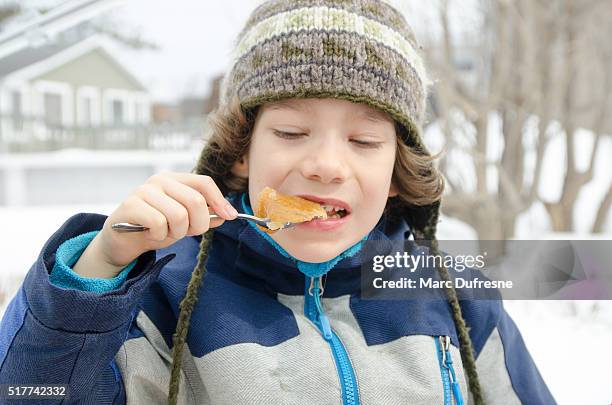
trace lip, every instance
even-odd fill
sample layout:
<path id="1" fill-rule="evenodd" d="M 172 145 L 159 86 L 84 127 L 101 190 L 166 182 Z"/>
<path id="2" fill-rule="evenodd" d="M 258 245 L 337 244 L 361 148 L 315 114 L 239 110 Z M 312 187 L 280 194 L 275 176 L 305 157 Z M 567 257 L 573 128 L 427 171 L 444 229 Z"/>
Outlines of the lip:
<path id="1" fill-rule="evenodd" d="M 298 224 L 297 227 L 304 229 L 323 231 L 329 231 L 337 229 L 347 222 L 351 214 L 351 209 L 348 203 L 344 202 L 344 201 L 332 198 L 326 198 L 310 195 L 297 195 L 300 197 L 315 202 L 326 205 L 333 205 L 345 209 L 346 215 L 341 218 L 316 219 Z"/>
<path id="2" fill-rule="evenodd" d="M 346 210 L 347 216 L 351 213 L 351 208 L 349 204 L 344 201 L 338 199 L 330 198 L 326 198 L 310 195 L 298 195 L 299 197 L 315 202 L 325 205 L 330 205 L 337 206 L 342 208 Z"/>
<path id="3" fill-rule="evenodd" d="M 330 231 L 338 229 L 348 221 L 350 214 L 348 214 L 342 218 L 334 219 L 316 219 L 309 221 L 300 223 L 296 225 L 297 228 L 308 229 L 312 230 L 325 231 Z"/>

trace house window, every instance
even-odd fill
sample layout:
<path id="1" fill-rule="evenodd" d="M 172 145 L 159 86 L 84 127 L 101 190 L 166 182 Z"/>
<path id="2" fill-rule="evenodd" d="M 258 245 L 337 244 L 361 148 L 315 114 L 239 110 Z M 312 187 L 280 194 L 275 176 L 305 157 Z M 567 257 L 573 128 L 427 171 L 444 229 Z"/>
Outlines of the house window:
<path id="1" fill-rule="evenodd" d="M 147 109 L 148 105 L 146 103 L 138 102 L 134 105 L 136 106 L 135 118 L 136 122 L 142 124 L 146 124 L 148 123 L 149 115 Z"/>
<path id="2" fill-rule="evenodd" d="M 112 115 L 111 113 L 112 121 L 113 125 L 120 125 L 124 123 L 125 121 L 125 106 L 123 102 L 119 100 L 113 100 L 111 106 Z"/>
<path id="3" fill-rule="evenodd" d="M 15 131 L 21 131 L 23 128 L 23 121 L 22 100 L 21 93 L 17 91 L 13 91 L 11 95 L 12 117 L 13 127 Z"/>
<path id="4" fill-rule="evenodd" d="M 97 88 L 86 86 L 82 86 L 77 91 L 77 121 L 80 126 L 85 127 L 92 127 L 100 124 L 100 110 L 99 91 Z"/>
<path id="5" fill-rule="evenodd" d="M 44 120 L 47 125 L 58 126 L 62 125 L 62 99 L 61 95 L 52 93 L 44 93 Z"/>
<path id="6" fill-rule="evenodd" d="M 74 100 L 72 87 L 66 83 L 51 81 L 38 80 L 33 83 L 34 95 L 34 100 L 32 114 L 43 121 L 43 126 L 58 127 L 63 127 L 72 125 L 74 116 Z"/>
<path id="7" fill-rule="evenodd" d="M 22 108 L 21 93 L 17 91 L 13 91 L 11 95 L 12 101 L 12 113 L 14 117 L 21 117 L 22 115 Z"/>
<path id="8" fill-rule="evenodd" d="M 92 118 L 92 114 L 93 110 L 92 105 L 92 99 L 89 97 L 83 97 L 81 100 L 81 109 L 82 107 L 81 116 L 81 124 L 84 126 L 88 127 L 92 126 L 93 121 Z"/>

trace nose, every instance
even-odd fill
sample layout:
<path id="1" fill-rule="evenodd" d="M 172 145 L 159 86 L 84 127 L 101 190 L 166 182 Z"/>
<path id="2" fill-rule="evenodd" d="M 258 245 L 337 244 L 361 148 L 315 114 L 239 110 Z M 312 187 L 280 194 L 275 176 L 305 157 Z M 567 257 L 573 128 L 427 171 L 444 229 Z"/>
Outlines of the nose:
<path id="1" fill-rule="evenodd" d="M 307 154 L 302 161 L 301 168 L 302 174 L 306 179 L 317 181 L 324 183 L 341 183 L 345 181 L 348 175 L 348 166 L 345 160 L 345 153 L 343 149 L 342 141 L 333 136 L 327 136 L 320 142 L 312 143 Z"/>

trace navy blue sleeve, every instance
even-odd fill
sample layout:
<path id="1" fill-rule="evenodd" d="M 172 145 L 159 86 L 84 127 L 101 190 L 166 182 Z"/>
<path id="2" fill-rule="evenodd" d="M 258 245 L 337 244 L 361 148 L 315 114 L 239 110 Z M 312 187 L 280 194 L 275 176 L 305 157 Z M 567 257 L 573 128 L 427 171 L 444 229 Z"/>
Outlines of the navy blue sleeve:
<path id="1" fill-rule="evenodd" d="M 555 400 L 548 388 L 526 346 L 518 328 L 504 308 L 502 300 L 461 300 L 461 304 L 463 315 L 469 328 L 469 333 L 473 343 L 477 368 L 482 390 L 485 400 L 494 403 L 555 404 Z"/>
<path id="2" fill-rule="evenodd" d="M 556 402 L 543 379 L 525 344 L 516 324 L 504 309 L 497 327 L 502 343 L 504 354 L 505 364 L 513 387 L 517 395 L 523 403 L 540 404 L 555 404 Z"/>
<path id="3" fill-rule="evenodd" d="M 38 258 L 27 274 L 22 286 L 8 307 L 0 324 L 0 384 L 67 384 L 69 388 L 69 400 L 46 400 L 46 404 L 60 403 L 115 404 L 125 403 L 125 396 L 120 374 L 114 362 L 115 355 L 127 337 L 140 301 L 148 286 L 155 281 L 164 265 L 174 258 L 174 254 L 167 255 L 156 262 L 155 251 L 147 252 L 139 257 L 125 282 L 116 289 L 102 293 L 58 287 L 50 282 L 49 274 L 55 263 L 55 254 L 59 246 L 67 240 L 81 234 L 101 229 L 107 217 L 96 214 L 77 214 L 66 221 L 58 231 L 47 241 Z M 32 400 L 24 400 L 23 404 L 31 404 Z M 20 400 L 14 400 L 10 403 L 19 404 Z"/>

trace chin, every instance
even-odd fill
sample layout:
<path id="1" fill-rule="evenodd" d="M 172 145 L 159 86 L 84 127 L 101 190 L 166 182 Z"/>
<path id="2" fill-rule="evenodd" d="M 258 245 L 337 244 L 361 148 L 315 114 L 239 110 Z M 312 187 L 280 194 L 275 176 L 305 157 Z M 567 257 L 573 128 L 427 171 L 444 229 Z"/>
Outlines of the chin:
<path id="1" fill-rule="evenodd" d="M 315 263 L 320 263 L 328 261 L 334 258 L 346 250 L 349 246 L 345 247 L 334 245 L 336 246 L 318 246 L 314 244 L 310 246 L 301 246 L 296 249 L 284 249 L 290 254 L 297 259 L 304 262 Z"/>
<path id="2" fill-rule="evenodd" d="M 292 254 L 295 258 L 299 260 L 304 262 L 315 263 L 320 263 L 328 261 L 334 258 L 339 254 L 342 252 L 339 252 L 336 254 L 323 255 L 319 254 L 311 254 L 307 253 L 301 254 Z"/>

